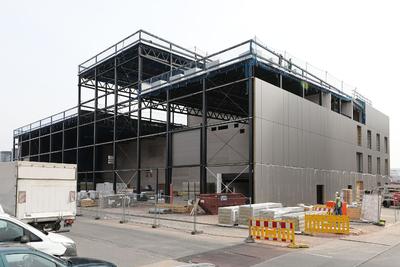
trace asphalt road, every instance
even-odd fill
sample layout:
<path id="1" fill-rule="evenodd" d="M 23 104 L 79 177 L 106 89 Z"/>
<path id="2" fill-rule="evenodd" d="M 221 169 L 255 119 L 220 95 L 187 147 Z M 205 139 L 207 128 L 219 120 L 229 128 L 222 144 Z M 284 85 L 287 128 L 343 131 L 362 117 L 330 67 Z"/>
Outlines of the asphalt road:
<path id="1" fill-rule="evenodd" d="M 166 228 L 153 229 L 149 226 L 145 225 L 141 226 L 129 225 L 106 221 L 98 221 L 94 222 L 93 219 L 87 219 L 80 217 L 72 227 L 70 232 L 64 234 L 74 240 L 77 244 L 78 252 L 79 256 L 97 258 L 110 261 L 116 264 L 120 267 L 129 267 L 146 265 L 170 259 L 175 259 L 184 257 L 235 245 L 243 242 L 242 240 L 201 235 L 193 236 L 186 232 L 180 232 Z"/>
<path id="2" fill-rule="evenodd" d="M 400 266 L 400 225 L 394 225 L 394 226 L 369 235 L 353 236 L 346 237 L 304 250 L 300 250 L 273 258 L 253 266 L 258 267 L 290 267 L 295 266 L 320 267 L 324 266 L 351 267 L 366 267 L 389 266 Z"/>
<path id="3" fill-rule="evenodd" d="M 385 228 L 381 231 L 359 236 L 344 236 L 340 239 L 329 239 L 308 249 L 293 250 L 285 248 L 258 243 L 254 244 L 245 244 L 242 239 L 223 236 L 216 236 L 204 234 L 192 236 L 187 232 L 163 227 L 154 229 L 147 225 L 119 224 L 115 221 L 102 220 L 98 221 L 80 217 L 67 235 L 76 241 L 79 255 L 107 260 L 115 263 L 120 267 L 152 265 L 152 266 L 176 266 L 176 260 L 180 262 L 210 262 L 219 267 L 292 267 L 302 266 L 313 267 L 324 267 L 328 266 L 353 267 L 400 266 L 400 224 Z M 167 260 L 174 260 L 175 265 L 162 265 Z"/>

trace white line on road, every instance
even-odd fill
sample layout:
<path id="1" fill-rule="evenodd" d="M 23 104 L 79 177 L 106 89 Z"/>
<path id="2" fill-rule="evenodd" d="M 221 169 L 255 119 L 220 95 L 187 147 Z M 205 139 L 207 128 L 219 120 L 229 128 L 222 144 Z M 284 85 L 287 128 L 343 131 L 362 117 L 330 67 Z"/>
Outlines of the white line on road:
<path id="1" fill-rule="evenodd" d="M 308 254 L 309 255 L 321 257 L 328 258 L 333 258 L 333 256 L 320 254 L 307 252 L 304 252 L 304 254 Z"/>

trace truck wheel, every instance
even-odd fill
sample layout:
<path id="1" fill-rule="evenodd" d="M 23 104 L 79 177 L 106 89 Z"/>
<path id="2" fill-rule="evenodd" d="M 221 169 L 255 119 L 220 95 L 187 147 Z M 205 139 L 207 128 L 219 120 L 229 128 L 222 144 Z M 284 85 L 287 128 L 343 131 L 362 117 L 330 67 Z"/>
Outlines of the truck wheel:
<path id="1" fill-rule="evenodd" d="M 55 224 L 54 222 L 53 230 L 55 231 L 59 231 L 61 227 L 61 226 L 60 222 L 56 222 Z"/>
<path id="2" fill-rule="evenodd" d="M 385 208 L 389 208 L 390 206 L 390 202 L 388 201 L 383 201 L 383 205 Z"/>

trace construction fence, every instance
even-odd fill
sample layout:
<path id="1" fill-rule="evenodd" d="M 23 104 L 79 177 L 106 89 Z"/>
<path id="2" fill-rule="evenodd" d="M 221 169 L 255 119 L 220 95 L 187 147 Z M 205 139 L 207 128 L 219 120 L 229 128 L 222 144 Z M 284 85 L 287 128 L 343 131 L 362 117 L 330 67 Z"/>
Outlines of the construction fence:
<path id="1" fill-rule="evenodd" d="M 237 199 L 229 195 L 229 199 L 223 195 L 215 194 L 212 200 L 210 195 L 206 196 L 207 207 L 201 202 L 206 198 L 199 198 L 197 194 L 181 196 L 177 195 L 168 196 L 151 192 L 143 192 L 139 194 L 128 192 L 115 194 L 111 193 L 107 194 L 102 194 L 94 191 L 89 193 L 81 193 L 78 208 L 78 214 L 87 217 L 95 219 L 111 219 L 120 221 L 121 223 L 130 222 L 152 225 L 154 228 L 159 227 L 167 227 L 186 230 L 191 232 L 196 233 L 207 227 L 218 225 L 218 209 L 225 201 L 227 205 L 239 202 L 243 204 L 250 203 L 250 199 L 246 198 L 242 196 Z M 210 211 L 217 211 L 210 215 Z"/>

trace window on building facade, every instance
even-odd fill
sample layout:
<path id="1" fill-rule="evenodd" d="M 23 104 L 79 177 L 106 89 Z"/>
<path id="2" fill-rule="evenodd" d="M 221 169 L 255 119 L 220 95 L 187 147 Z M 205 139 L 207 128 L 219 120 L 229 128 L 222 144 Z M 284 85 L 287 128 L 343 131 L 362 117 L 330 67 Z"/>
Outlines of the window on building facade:
<path id="1" fill-rule="evenodd" d="M 371 132 L 369 129 L 367 132 L 367 146 L 370 150 L 372 147 L 372 143 Z"/>
<path id="2" fill-rule="evenodd" d="M 357 171 L 358 172 L 362 173 L 363 171 L 363 154 L 359 152 L 357 152 L 356 155 L 356 161 L 357 167 L 356 165 Z"/>
<path id="3" fill-rule="evenodd" d="M 372 156 L 370 155 L 368 155 L 368 173 L 370 173 L 371 175 L 372 171 Z"/>
<path id="4" fill-rule="evenodd" d="M 380 134 L 376 134 L 376 150 L 379 151 L 380 151 Z"/>
<path id="5" fill-rule="evenodd" d="M 384 141 L 385 153 L 389 153 L 388 141 L 388 137 L 384 137 Z"/>
<path id="6" fill-rule="evenodd" d="M 377 160 L 377 174 L 381 174 L 381 166 L 380 157 L 378 157 Z"/>
<path id="7" fill-rule="evenodd" d="M 361 126 L 357 126 L 357 145 L 360 146 L 362 145 L 362 130 Z"/>

